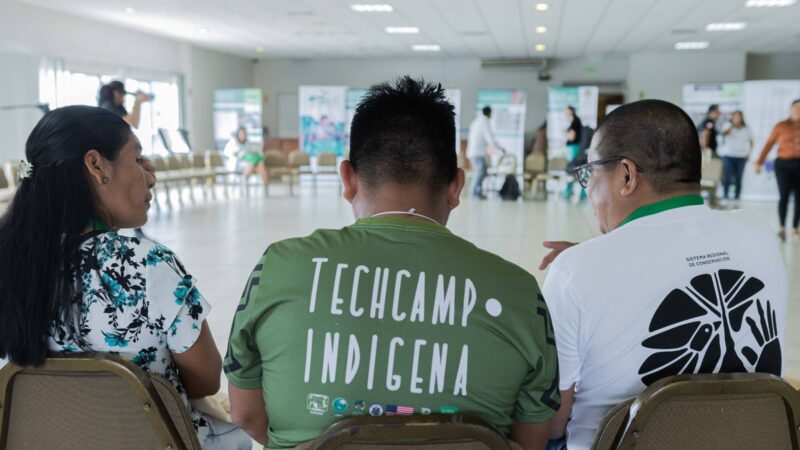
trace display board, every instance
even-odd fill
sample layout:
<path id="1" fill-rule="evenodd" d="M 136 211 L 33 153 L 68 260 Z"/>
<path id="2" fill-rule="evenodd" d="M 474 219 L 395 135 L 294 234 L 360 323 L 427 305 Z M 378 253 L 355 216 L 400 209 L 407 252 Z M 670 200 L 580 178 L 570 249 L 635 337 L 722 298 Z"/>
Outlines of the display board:
<path id="1" fill-rule="evenodd" d="M 516 156 L 517 160 L 517 171 L 520 175 L 523 169 L 524 149 L 524 132 L 526 109 L 526 91 L 513 89 L 495 89 L 491 90 L 479 90 L 477 94 L 477 101 L 475 115 L 480 115 L 483 107 L 488 106 L 492 109 L 491 125 L 495 138 L 500 146 L 504 148 L 508 154 Z M 493 155 L 493 163 L 502 155 Z"/>
<path id="2" fill-rule="evenodd" d="M 711 105 L 716 104 L 720 106 L 720 118 L 718 121 L 718 128 L 730 121 L 730 116 L 734 111 L 741 110 L 742 106 L 742 101 L 743 83 L 692 83 L 688 84 L 684 84 L 682 96 L 683 108 L 690 116 L 696 125 L 700 125 L 707 115 L 708 109 Z"/>
<path id="3" fill-rule="evenodd" d="M 583 125 L 596 129 L 598 114 L 599 90 L 598 86 L 574 86 L 570 87 L 548 87 L 547 137 L 548 141 L 548 157 L 562 157 L 566 155 L 566 131 L 569 126 L 570 122 L 565 113 L 567 107 L 572 106 L 575 110 Z"/>
<path id="4" fill-rule="evenodd" d="M 346 112 L 345 132 L 346 136 L 346 154 L 349 154 L 350 146 L 350 130 L 354 114 L 357 107 L 367 92 L 367 89 L 357 88 L 349 88 L 347 91 L 345 104 Z"/>
<path id="5" fill-rule="evenodd" d="M 348 87 L 342 86 L 299 86 L 299 130 L 300 148 L 310 155 L 314 156 L 324 152 L 334 153 L 338 156 L 344 156 L 347 144 L 347 137 L 345 132 L 346 112 L 346 104 Z"/>
<path id="6" fill-rule="evenodd" d="M 244 126 L 247 132 L 248 142 L 257 143 L 263 142 L 262 118 L 263 98 L 261 89 L 255 88 L 245 89 L 218 89 L 214 91 L 213 116 L 215 145 L 218 150 L 222 150 L 227 142 L 233 137 L 240 126 Z"/>
<path id="7" fill-rule="evenodd" d="M 755 175 L 753 163 L 757 158 L 775 124 L 788 118 L 791 102 L 800 97 L 800 80 L 776 80 L 774 81 L 748 81 L 744 83 L 742 99 L 742 109 L 746 123 L 753 133 L 755 146 L 743 178 L 743 198 L 758 200 L 772 200 L 778 198 L 777 186 L 771 161 L 776 156 L 777 144 L 772 150 L 765 166 L 765 171 L 760 175 Z"/>
<path id="8" fill-rule="evenodd" d="M 449 102 L 454 106 L 456 139 L 455 150 L 457 154 L 460 150 L 461 144 L 461 131 L 460 126 L 461 104 L 461 90 L 457 89 L 446 89 L 445 94 Z"/>

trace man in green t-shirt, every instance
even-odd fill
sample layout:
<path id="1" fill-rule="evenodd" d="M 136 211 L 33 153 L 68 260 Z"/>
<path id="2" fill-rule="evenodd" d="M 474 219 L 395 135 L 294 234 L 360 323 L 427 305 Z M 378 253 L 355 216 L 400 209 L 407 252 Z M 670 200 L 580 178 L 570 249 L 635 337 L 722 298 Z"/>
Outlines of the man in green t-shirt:
<path id="1" fill-rule="evenodd" d="M 559 408 L 557 356 L 549 314 L 534 277 L 522 269 L 455 236 L 444 226 L 459 201 L 465 174 L 456 166 L 454 112 L 441 87 L 404 77 L 395 84 L 374 85 L 358 107 L 352 123 L 350 160 L 340 165 L 345 197 L 352 205 L 357 222 L 340 230 L 319 230 L 307 237 L 287 240 L 270 245 L 251 274 L 233 323 L 225 364 L 234 421 L 267 448 L 290 448 L 316 438 L 325 428 L 346 416 L 460 413 L 478 416 L 493 424 L 528 449 L 545 448 L 549 420 Z"/>

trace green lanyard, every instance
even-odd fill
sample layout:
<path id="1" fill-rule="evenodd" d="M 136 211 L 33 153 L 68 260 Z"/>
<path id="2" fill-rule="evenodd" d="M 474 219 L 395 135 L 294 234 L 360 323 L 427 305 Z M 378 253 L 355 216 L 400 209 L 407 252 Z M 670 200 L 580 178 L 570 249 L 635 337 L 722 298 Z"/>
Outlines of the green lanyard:
<path id="1" fill-rule="evenodd" d="M 102 221 L 98 219 L 90 219 L 88 222 L 87 227 L 93 231 L 99 231 L 104 232 L 109 230 L 109 227 Z"/>
<path id="2" fill-rule="evenodd" d="M 643 206 L 637 209 L 618 226 L 621 227 L 628 223 L 641 218 L 663 212 L 669 210 L 687 206 L 696 206 L 705 204 L 703 198 L 697 194 L 692 194 L 688 195 L 684 195 L 671 198 Z"/>

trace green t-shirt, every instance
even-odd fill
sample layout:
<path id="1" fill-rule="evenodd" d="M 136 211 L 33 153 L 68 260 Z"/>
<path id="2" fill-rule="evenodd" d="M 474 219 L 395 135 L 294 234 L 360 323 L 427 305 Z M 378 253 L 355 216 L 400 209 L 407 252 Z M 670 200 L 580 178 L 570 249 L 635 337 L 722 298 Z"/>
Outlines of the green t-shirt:
<path id="1" fill-rule="evenodd" d="M 425 221 L 395 217 L 363 218 L 343 230 L 319 230 L 307 237 L 282 241 L 270 246 L 254 269 L 234 318 L 224 370 L 231 384 L 241 389 L 262 389 L 269 417 L 269 448 L 287 448 L 318 437 L 325 428 L 348 415 L 455 413 L 475 414 L 507 432 L 511 423 L 541 423 L 551 418 L 559 407 L 557 355 L 549 314 L 534 277 L 524 270 L 450 233 L 446 228 Z"/>

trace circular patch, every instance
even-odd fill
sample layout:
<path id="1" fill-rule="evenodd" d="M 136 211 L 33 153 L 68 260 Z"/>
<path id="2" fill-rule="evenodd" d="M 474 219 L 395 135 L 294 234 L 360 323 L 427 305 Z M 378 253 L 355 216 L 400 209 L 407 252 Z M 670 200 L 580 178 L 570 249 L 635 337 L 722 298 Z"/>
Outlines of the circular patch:
<path id="1" fill-rule="evenodd" d="M 384 410 L 380 404 L 374 404 L 370 407 L 369 412 L 371 416 L 379 416 L 383 415 Z"/>
<path id="2" fill-rule="evenodd" d="M 488 314 L 493 317 L 497 317 L 501 315 L 502 311 L 502 306 L 500 302 L 496 299 L 493 298 L 486 301 L 485 308 Z"/>
<path id="3" fill-rule="evenodd" d="M 332 405 L 332 407 L 335 413 L 339 413 L 340 414 L 345 412 L 349 406 L 347 401 L 343 398 L 340 397 L 335 399 Z"/>

